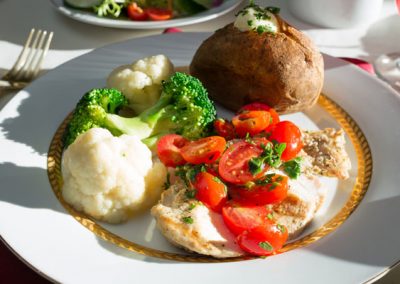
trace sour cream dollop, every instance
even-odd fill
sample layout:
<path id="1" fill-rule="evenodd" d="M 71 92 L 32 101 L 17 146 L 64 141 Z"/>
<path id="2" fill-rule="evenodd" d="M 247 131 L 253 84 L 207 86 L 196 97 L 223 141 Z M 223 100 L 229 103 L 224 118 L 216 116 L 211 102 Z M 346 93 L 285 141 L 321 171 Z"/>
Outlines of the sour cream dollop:
<path id="1" fill-rule="evenodd" d="M 243 32 L 245 31 L 254 30 L 260 34 L 265 32 L 274 33 L 278 32 L 278 27 L 279 27 L 277 19 L 274 14 L 269 11 L 258 6 L 250 6 L 245 8 L 239 12 L 234 23 L 234 26 Z"/>

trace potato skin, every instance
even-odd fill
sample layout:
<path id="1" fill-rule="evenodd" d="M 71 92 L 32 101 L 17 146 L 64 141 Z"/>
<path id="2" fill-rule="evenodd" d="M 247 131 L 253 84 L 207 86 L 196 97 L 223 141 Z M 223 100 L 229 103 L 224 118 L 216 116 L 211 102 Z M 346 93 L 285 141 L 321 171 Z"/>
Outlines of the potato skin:
<path id="1" fill-rule="evenodd" d="M 323 58 L 310 40 L 302 33 L 289 25 L 278 17 L 280 31 L 276 34 L 265 33 L 260 35 L 253 31 L 242 32 L 230 24 L 218 30 L 201 44 L 193 58 L 190 67 L 190 73 L 201 80 L 208 90 L 211 97 L 224 106 L 235 111 L 244 105 L 253 102 L 263 102 L 273 107 L 280 113 L 290 113 L 307 109 L 315 104 L 322 89 L 324 75 Z"/>

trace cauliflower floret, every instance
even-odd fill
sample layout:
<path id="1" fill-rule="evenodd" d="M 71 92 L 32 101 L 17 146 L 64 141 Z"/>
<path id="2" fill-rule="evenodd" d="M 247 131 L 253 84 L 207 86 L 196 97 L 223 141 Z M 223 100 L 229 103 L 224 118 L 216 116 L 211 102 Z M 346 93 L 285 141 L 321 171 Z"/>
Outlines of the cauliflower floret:
<path id="1" fill-rule="evenodd" d="M 168 79 L 172 74 L 174 70 L 174 67 L 169 58 L 164 55 L 157 55 L 138 60 L 130 65 L 122 65 L 113 70 L 108 77 L 107 82 L 107 87 L 118 89 L 126 96 L 132 109 L 138 114 L 155 104 L 155 102 L 159 99 L 162 88 L 162 81 Z"/>
<path id="2" fill-rule="evenodd" d="M 78 137 L 64 152 L 62 163 L 62 170 L 64 183 L 62 192 L 64 200 L 75 208 L 97 219 L 113 223 L 118 223 L 124 221 L 135 212 L 140 211 L 152 205 L 159 199 L 166 176 L 166 168 L 159 162 L 153 163 L 151 151 L 137 137 L 125 135 L 114 137 L 108 130 L 100 128 L 92 128 Z"/>

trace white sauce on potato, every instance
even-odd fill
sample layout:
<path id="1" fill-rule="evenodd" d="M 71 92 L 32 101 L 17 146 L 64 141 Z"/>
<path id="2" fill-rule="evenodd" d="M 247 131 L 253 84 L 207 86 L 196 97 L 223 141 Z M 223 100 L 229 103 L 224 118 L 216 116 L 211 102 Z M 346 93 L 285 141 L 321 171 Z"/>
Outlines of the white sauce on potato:
<path id="1" fill-rule="evenodd" d="M 274 33 L 278 32 L 278 23 L 277 19 L 274 14 L 265 9 L 255 6 L 254 7 L 250 6 L 240 11 L 235 20 L 234 25 L 237 28 L 241 31 L 247 31 L 254 30 L 260 34 L 264 32 Z"/>

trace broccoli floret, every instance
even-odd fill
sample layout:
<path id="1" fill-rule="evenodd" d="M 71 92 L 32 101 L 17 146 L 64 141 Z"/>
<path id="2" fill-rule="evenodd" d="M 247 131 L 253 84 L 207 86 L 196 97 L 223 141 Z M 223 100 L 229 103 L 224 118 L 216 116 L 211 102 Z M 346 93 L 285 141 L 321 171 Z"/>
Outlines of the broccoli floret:
<path id="1" fill-rule="evenodd" d="M 128 103 L 126 98 L 120 92 L 115 89 L 94 89 L 84 95 L 78 103 L 66 131 L 64 142 L 67 147 L 70 144 L 75 140 L 77 136 L 91 128 L 96 127 L 106 128 L 115 135 L 128 134 L 137 136 L 149 145 L 154 143 L 160 135 L 171 133 L 175 133 L 180 134 L 190 139 L 196 139 L 205 136 L 210 132 L 212 123 L 216 116 L 216 111 L 213 103 L 209 98 L 206 90 L 198 79 L 189 75 L 177 72 L 167 81 L 163 82 L 162 91 L 160 98 L 156 104 L 136 117 L 122 117 L 118 113 L 122 107 L 126 107 Z"/>
<path id="2" fill-rule="evenodd" d="M 123 134 L 118 129 L 114 128 L 110 125 L 108 125 L 107 115 L 114 113 L 114 114 L 118 113 L 120 109 L 128 104 L 127 100 L 117 89 L 94 89 L 84 95 L 77 104 L 74 112 L 65 132 L 64 138 L 64 142 L 66 146 L 72 143 L 76 138 L 78 136 L 91 128 L 97 127 L 110 129 L 108 130 L 115 135 Z"/>

